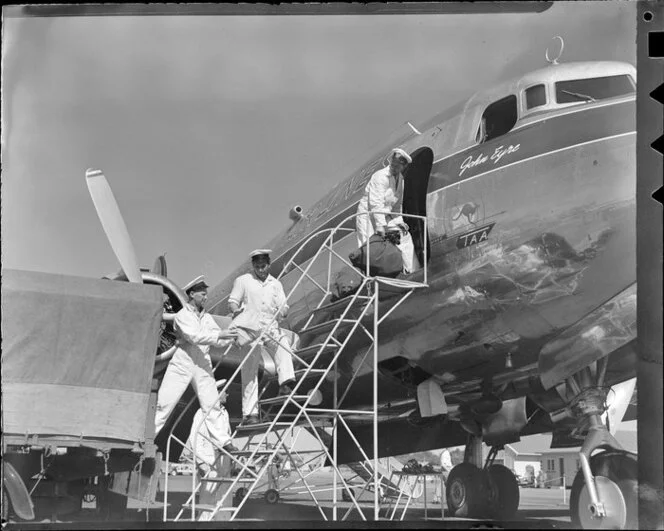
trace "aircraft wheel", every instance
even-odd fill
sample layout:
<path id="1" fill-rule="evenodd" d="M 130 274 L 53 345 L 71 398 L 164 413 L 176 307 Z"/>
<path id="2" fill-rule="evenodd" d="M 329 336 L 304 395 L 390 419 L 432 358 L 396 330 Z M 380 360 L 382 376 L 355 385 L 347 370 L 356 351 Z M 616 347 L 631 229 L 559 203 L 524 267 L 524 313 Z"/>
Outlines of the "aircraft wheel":
<path id="1" fill-rule="evenodd" d="M 459 517 L 471 517 L 478 514 L 483 503 L 482 488 L 482 471 L 475 466 L 469 463 L 461 463 L 453 468 L 449 474 L 446 489 L 446 495 L 447 505 L 452 515 Z"/>
<path id="2" fill-rule="evenodd" d="M 265 501 L 269 504 L 276 504 L 279 500 L 279 493 L 277 490 L 273 489 L 268 489 L 270 490 L 267 490 L 264 496 Z"/>
<path id="3" fill-rule="evenodd" d="M 604 506 L 606 516 L 602 518 L 595 518 L 589 510 L 590 497 L 581 469 L 577 472 L 572 487 L 570 495 L 570 509 L 572 525 L 576 528 L 583 529 L 638 529 L 637 511 L 638 507 L 638 489 L 637 476 L 638 470 L 636 458 L 632 455 L 617 451 L 606 451 L 591 457 L 590 462 L 591 471 L 595 477 L 595 481 L 599 497 Z"/>
<path id="4" fill-rule="evenodd" d="M 515 476 L 506 466 L 495 464 L 489 467 L 486 473 L 487 475 L 486 479 L 488 484 L 488 510 L 492 519 L 504 521 L 512 520 L 517 512 L 519 504 L 520 496 L 518 483 Z"/>
<path id="5" fill-rule="evenodd" d="M 347 489 L 343 488 L 345 489 L 342 489 L 342 500 L 346 502 L 352 502 L 352 499 L 351 494 L 354 498 L 355 494 L 352 488 Z"/>

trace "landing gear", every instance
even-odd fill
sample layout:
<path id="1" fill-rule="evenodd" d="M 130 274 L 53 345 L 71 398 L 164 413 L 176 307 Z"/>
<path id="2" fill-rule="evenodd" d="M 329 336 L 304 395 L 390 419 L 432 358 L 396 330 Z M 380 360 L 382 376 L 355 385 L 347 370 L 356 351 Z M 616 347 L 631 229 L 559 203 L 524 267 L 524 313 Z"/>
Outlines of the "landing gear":
<path id="1" fill-rule="evenodd" d="M 579 470 L 574 480 L 570 496 L 570 508 L 572 523 L 575 528 L 592 529 L 638 529 L 637 519 L 638 493 L 637 475 L 638 469 L 635 457 L 624 452 L 614 451 L 607 451 L 593 456 L 590 460 L 590 466 L 595 482 L 597 494 L 605 510 L 605 517 L 597 518 L 592 511 L 591 498 L 584 478 L 583 471 Z"/>
<path id="2" fill-rule="evenodd" d="M 520 497 L 517 479 L 509 469 L 502 465 L 493 464 L 499 448 L 494 446 L 489 453 L 482 469 L 481 467 L 481 438 L 473 436 L 467 447 L 465 462 L 460 464 L 453 468 L 448 477 L 446 489 L 447 504 L 452 515 L 460 517 L 481 518 L 489 518 L 495 520 L 508 521 L 513 519 L 518 509 Z"/>
<path id="3" fill-rule="evenodd" d="M 483 504 L 481 470 L 471 463 L 461 463 L 453 468 L 449 474 L 446 489 L 446 494 L 447 506 L 453 516 L 462 517 L 472 517 L 477 516 L 481 509 Z"/>
<path id="4" fill-rule="evenodd" d="M 268 489 L 265 493 L 264 497 L 265 501 L 269 504 L 276 504 L 279 500 L 280 496 L 278 491 L 274 489 Z"/>
<path id="5" fill-rule="evenodd" d="M 513 519 L 518 509 L 520 498 L 520 494 L 517 480 L 513 472 L 504 466 L 497 464 L 493 464 L 483 471 L 485 475 L 485 479 L 488 501 L 487 510 L 491 519 L 506 521 Z"/>
<path id="6" fill-rule="evenodd" d="M 598 362 L 597 374 L 593 374 L 592 368 L 588 367 L 565 380 L 565 387 L 558 392 L 564 397 L 561 391 L 566 390 L 572 395 L 568 409 L 577 420 L 577 434 L 586 431 L 584 442 L 579 453 L 579 459 L 581 467 L 574 480 L 570 498 L 570 509 L 572 522 L 576 527 L 586 529 L 636 529 L 638 525 L 637 516 L 638 503 L 637 464 L 635 456 L 625 452 L 603 423 L 600 416 L 607 410 L 606 404 L 607 388 L 603 386 L 607 360 L 604 358 Z M 599 449 L 607 450 L 591 457 L 594 451 Z"/>

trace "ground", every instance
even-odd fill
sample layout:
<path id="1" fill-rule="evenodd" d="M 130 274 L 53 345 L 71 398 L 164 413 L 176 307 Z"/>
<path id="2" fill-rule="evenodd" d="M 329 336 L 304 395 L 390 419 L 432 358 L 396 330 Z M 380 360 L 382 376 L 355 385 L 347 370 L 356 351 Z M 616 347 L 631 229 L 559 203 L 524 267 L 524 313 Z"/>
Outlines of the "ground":
<path id="1" fill-rule="evenodd" d="M 322 521 L 321 510 L 332 520 L 332 493 L 330 489 L 333 475 L 327 470 L 320 470 L 308 477 L 308 484 L 312 490 L 316 490 L 320 509 L 314 503 L 301 483 L 289 486 L 295 480 L 296 474 L 281 482 L 281 500 L 273 506 L 263 501 L 264 486 L 248 500 L 239 516 L 239 520 L 287 522 Z M 571 529 L 568 507 L 569 499 L 569 490 L 564 491 L 560 488 L 540 489 L 520 487 L 521 504 L 515 523 L 519 528 L 542 527 L 564 529 Z M 423 521 L 426 517 L 431 522 L 441 522 L 441 505 L 432 503 L 435 486 L 432 481 L 427 483 L 427 507 L 425 512 L 424 496 L 412 501 L 403 517 L 404 521 Z M 147 514 L 141 503 L 130 499 L 124 523 L 149 521 L 153 525 L 162 521 L 164 494 L 161 490 L 164 484 L 162 476 L 156 504 L 151 506 Z M 186 498 L 191 485 L 191 476 L 169 476 L 169 518 L 173 518 Z M 83 510 L 75 519 L 78 523 L 98 521 L 96 517 L 95 502 L 85 503 Z M 373 493 L 369 492 L 360 497 L 360 504 L 368 520 L 373 520 Z M 337 518 L 341 519 L 351 506 L 351 502 L 338 502 Z M 357 511 L 353 510 L 347 519 L 357 521 L 361 519 Z M 401 502 L 394 519 L 401 518 L 403 507 Z M 381 518 L 386 517 L 386 507 L 382 505 Z M 182 519 L 188 520 L 189 512 Z M 445 521 L 452 521 L 446 514 Z"/>

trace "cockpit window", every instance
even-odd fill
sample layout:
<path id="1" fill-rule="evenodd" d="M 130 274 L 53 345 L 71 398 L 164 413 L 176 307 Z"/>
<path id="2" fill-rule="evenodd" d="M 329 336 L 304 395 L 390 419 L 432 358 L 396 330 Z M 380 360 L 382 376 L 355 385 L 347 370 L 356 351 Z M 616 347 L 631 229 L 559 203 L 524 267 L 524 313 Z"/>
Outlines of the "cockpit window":
<path id="1" fill-rule="evenodd" d="M 546 93 L 544 84 L 540 84 L 528 88 L 525 92 L 527 109 L 531 109 L 536 107 L 541 106 L 546 104 Z"/>
<path id="2" fill-rule="evenodd" d="M 626 95 L 635 92 L 635 84 L 629 75 L 612 76 L 596 78 L 562 81 L 555 83 L 556 95 L 556 103 L 589 102 L 594 102 L 598 100 L 611 98 Z"/>
<path id="3" fill-rule="evenodd" d="M 482 143 L 503 135 L 510 131 L 516 123 L 518 117 L 517 110 L 517 99 L 515 95 L 510 95 L 489 105 L 483 113 L 481 122 L 477 137 L 478 142 Z"/>

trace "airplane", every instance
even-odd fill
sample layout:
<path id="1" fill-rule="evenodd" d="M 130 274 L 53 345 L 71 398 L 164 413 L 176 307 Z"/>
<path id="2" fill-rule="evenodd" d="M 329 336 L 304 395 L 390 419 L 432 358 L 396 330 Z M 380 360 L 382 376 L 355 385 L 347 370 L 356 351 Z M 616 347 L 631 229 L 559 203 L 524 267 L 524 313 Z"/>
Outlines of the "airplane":
<path id="1" fill-rule="evenodd" d="M 636 456 L 622 449 L 611 435 L 624 416 L 635 388 L 636 356 L 635 143 L 636 70 L 631 64 L 607 61 L 560 63 L 547 57 L 550 65 L 480 91 L 415 128 L 406 138 L 385 146 L 308 210 L 295 206 L 290 213 L 292 223 L 264 245 L 273 250 L 271 272 L 289 293 L 323 242 L 327 229 L 338 227 L 346 231 L 334 241 L 334 250 L 342 257 L 357 249 L 353 216 L 367 182 L 395 146 L 404 149 L 413 159 L 405 173 L 403 214 L 426 217 L 407 221 L 422 268 L 404 278 L 427 283 L 391 313 L 381 327 L 378 349 L 379 458 L 466 444 L 465 462 L 451 470 L 447 486 L 447 505 L 455 516 L 493 518 L 510 521 L 518 509 L 518 483 L 490 459 L 482 461 L 481 442 L 495 449 L 529 434 L 552 432 L 552 447 L 580 446 L 580 468 L 571 491 L 570 514 L 575 527 L 635 527 L 637 475 Z M 355 333 L 339 358 L 337 380 L 344 387 L 357 375 L 346 402 L 357 410 L 372 408 L 373 369 L 357 365 L 370 340 Z M 298 287 L 289 298 L 288 328 L 297 332 L 322 300 L 313 284 Z M 234 279 L 252 268 L 246 261 L 209 292 L 207 310 L 229 323 L 227 301 Z M 137 273 L 143 282 L 161 284 L 176 310 L 184 302 L 184 295 L 165 275 L 144 271 Z M 359 415 L 348 420 L 355 438 L 371 453 L 373 428 L 370 420 Z M 360 462 L 363 457 L 348 435 L 339 434 L 337 464 Z M 418 399 L 418 389 L 436 389 L 444 414 L 429 415 Z M 227 407 L 233 423 L 240 422 L 240 381 L 229 383 Z M 234 350 L 220 360 L 215 378 L 228 378 L 242 360 Z M 137 266 L 113 246 L 125 273 L 111 278 L 136 277 Z M 331 401 L 332 382 L 320 386 L 322 408 Z M 186 439 L 192 411 L 175 430 Z M 394 295 L 385 292 L 378 305 L 387 312 Z M 321 269 L 312 274 L 324 284 L 328 272 Z M 262 381 L 274 370 L 265 359 Z M 618 397 L 607 413 L 608 396 Z M 161 433 L 167 434 L 180 409 Z M 168 357 L 161 354 L 162 370 Z"/>

